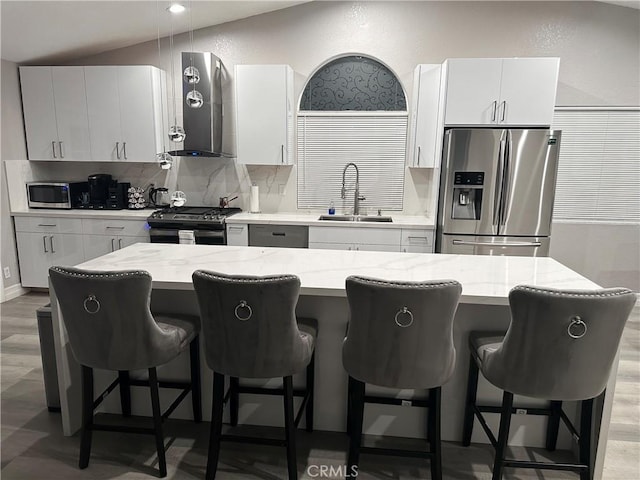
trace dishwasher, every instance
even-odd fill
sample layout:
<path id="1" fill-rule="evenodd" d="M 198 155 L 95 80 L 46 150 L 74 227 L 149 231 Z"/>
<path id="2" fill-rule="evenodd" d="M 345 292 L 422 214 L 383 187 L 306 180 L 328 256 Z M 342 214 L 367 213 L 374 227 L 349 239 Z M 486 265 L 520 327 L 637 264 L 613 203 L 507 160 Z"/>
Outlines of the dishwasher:
<path id="1" fill-rule="evenodd" d="M 294 248 L 308 248 L 308 226 L 304 225 L 275 225 L 249 224 L 248 243 L 249 246 L 275 247 Z"/>

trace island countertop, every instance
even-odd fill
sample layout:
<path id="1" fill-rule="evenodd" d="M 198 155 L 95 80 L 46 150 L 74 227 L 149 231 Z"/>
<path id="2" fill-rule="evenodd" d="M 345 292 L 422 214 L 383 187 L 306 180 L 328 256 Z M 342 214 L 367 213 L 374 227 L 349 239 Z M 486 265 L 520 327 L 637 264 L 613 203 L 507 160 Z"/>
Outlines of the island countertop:
<path id="1" fill-rule="evenodd" d="M 360 275 L 390 280 L 417 281 L 451 279 L 459 281 L 463 287 L 461 303 L 496 305 L 508 305 L 508 293 L 514 286 L 522 284 L 563 289 L 595 289 L 599 286 L 551 258 L 479 256 L 439 254 L 415 254 L 405 253 L 252 247 L 139 243 L 78 265 L 79 268 L 110 271 L 142 268 L 151 274 L 155 289 L 193 290 L 191 274 L 197 269 L 213 270 L 220 273 L 246 275 L 295 274 L 301 279 L 301 295 L 345 297 L 345 278 L 350 275 Z"/>

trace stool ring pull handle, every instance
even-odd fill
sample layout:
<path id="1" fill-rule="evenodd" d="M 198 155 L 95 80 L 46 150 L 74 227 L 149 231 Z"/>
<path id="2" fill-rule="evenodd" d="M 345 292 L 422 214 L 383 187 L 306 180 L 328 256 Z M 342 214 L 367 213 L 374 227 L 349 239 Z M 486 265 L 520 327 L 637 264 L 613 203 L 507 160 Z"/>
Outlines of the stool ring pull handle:
<path id="1" fill-rule="evenodd" d="M 585 335 L 587 331 L 587 327 L 586 323 L 582 320 L 580 316 L 573 316 L 567 329 L 568 335 L 572 338 L 577 339 L 581 338 Z"/>
<path id="2" fill-rule="evenodd" d="M 404 328 L 408 327 L 412 325 L 414 321 L 414 318 L 412 312 L 405 306 L 403 306 L 395 315 L 395 323 L 400 327 Z M 408 322 L 404 323 L 399 320 L 400 315 L 408 317 Z"/>
<path id="3" fill-rule="evenodd" d="M 90 314 L 95 314 L 99 311 L 100 311 L 101 306 L 95 295 L 92 294 L 87 297 L 83 302 L 83 306 L 86 312 Z"/>
<path id="4" fill-rule="evenodd" d="M 252 316 L 252 310 L 245 300 L 241 300 L 240 302 L 235 308 L 234 312 L 237 319 L 241 321 L 245 321 L 249 320 Z M 246 316 L 241 316 L 239 312 L 240 308 L 246 310 Z"/>

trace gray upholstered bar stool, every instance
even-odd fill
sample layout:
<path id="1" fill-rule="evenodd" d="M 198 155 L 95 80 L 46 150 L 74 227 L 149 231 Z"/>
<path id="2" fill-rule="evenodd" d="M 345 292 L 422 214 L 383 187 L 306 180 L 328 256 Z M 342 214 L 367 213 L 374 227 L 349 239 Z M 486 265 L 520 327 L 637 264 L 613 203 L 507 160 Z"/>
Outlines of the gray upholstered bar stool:
<path id="1" fill-rule="evenodd" d="M 49 272 L 67 332 L 72 353 L 82 369 L 82 423 L 79 467 L 83 469 L 88 466 L 91 448 L 93 430 L 151 434 L 155 436 L 160 478 L 167 475 L 162 422 L 191 391 L 194 420 L 199 423 L 202 417 L 201 409 L 199 343 L 200 322 L 198 316 L 154 314 L 150 312 L 151 276 L 145 271 L 100 272 L 53 266 Z M 153 417 L 153 428 L 144 428 L 122 425 L 102 425 L 94 422 L 94 411 L 118 384 L 123 415 L 128 417 L 131 413 L 130 386 L 146 386 L 150 388 Z M 171 361 L 188 348 L 190 352 L 190 382 L 158 382 L 156 368 Z M 93 368 L 118 372 L 118 376 L 100 396 L 94 397 Z M 183 390 L 163 414 L 160 407 L 158 386 Z M 129 371 L 148 369 L 148 381 L 134 379 L 129 376 Z"/>
<path id="2" fill-rule="evenodd" d="M 297 468 L 295 430 L 305 409 L 307 431 L 313 430 L 314 347 L 318 329 L 317 319 L 296 318 L 295 312 L 301 280 L 295 275 L 253 276 L 235 276 L 200 270 L 193 272 L 193 281 L 200 308 L 204 339 L 206 360 L 213 373 L 213 392 L 212 419 L 206 476 L 208 480 L 215 479 L 221 440 L 250 441 L 261 444 L 286 446 L 289 479 L 297 480 Z M 238 424 L 238 397 L 240 393 L 283 395 L 286 441 L 235 435 L 222 435 L 222 416 L 226 398 L 230 399 L 231 425 Z M 283 377 L 283 389 L 241 386 L 239 378 L 270 378 Z M 292 376 L 306 370 L 306 390 L 293 390 Z M 294 420 L 293 404 L 294 395 L 304 397 Z M 225 395 L 225 375 L 230 377 L 229 392 Z"/>
<path id="3" fill-rule="evenodd" d="M 349 388 L 347 429 L 350 439 L 348 458 L 348 472 L 352 474 L 357 470 L 360 452 L 431 458 L 431 479 L 438 480 L 442 478 L 440 429 L 441 387 L 453 374 L 456 356 L 453 340 L 453 323 L 461 292 L 461 285 L 455 281 L 395 282 L 356 276 L 346 278 L 346 289 L 350 312 L 348 331 L 343 346 L 343 365 L 349 376 Z M 366 394 L 366 384 L 399 389 L 429 389 L 428 400 L 414 399 L 410 405 L 428 408 L 427 432 L 429 451 L 394 450 L 361 446 L 364 402 L 403 405 L 402 400 Z"/>
<path id="4" fill-rule="evenodd" d="M 591 453 L 593 438 L 592 420 L 594 401 L 605 389 L 625 324 L 636 301 L 635 292 L 622 288 L 604 289 L 591 291 L 546 289 L 527 286 L 517 286 L 510 293 L 511 322 L 507 332 L 470 332 L 469 345 L 471 352 L 462 442 L 466 447 L 470 444 L 475 415 L 496 449 L 493 470 L 493 480 L 501 479 L 504 467 L 515 467 L 574 471 L 579 472 L 581 480 L 593 479 L 593 461 Z M 557 463 L 526 461 L 505 458 L 511 417 L 515 412 L 548 416 L 546 447 L 549 451 L 555 450 L 560 420 L 564 422 L 574 437 L 579 438 L 579 463 Z M 477 405 L 476 398 L 479 371 L 493 385 L 503 390 L 502 407 Z M 548 408 L 513 408 L 513 394 L 551 401 Z M 573 425 L 562 409 L 562 401 L 581 401 L 580 433 Z M 489 428 L 482 414 L 487 412 L 500 413 L 500 424 L 497 440 Z"/>

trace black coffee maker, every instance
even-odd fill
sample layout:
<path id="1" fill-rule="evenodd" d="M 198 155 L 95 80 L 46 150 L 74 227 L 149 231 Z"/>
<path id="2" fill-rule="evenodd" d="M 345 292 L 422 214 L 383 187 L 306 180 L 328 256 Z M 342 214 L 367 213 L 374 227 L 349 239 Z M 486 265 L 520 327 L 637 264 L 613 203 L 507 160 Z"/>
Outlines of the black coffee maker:
<path id="1" fill-rule="evenodd" d="M 106 208 L 109 197 L 109 189 L 113 182 L 111 174 L 93 174 L 88 177 L 89 201 L 91 208 Z"/>

